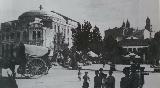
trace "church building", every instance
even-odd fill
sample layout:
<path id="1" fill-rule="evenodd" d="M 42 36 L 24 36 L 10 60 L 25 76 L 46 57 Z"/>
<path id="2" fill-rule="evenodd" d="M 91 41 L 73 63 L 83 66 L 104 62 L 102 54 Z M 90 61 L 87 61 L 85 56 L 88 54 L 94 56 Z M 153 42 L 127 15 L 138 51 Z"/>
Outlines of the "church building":
<path id="1" fill-rule="evenodd" d="M 124 51 L 128 53 L 132 53 L 139 54 L 142 59 L 145 60 L 145 56 L 146 56 L 144 52 L 142 55 L 141 51 L 147 48 L 149 44 L 148 45 L 147 39 L 149 40 L 151 39 L 153 35 L 151 26 L 150 21 L 151 20 L 147 17 L 146 21 L 146 25 L 145 25 L 144 29 L 141 30 L 132 28 L 130 27 L 130 23 L 127 19 L 126 23 L 124 22 L 123 22 L 121 27 L 117 28 L 119 27 L 112 28 L 114 29 L 109 29 L 105 31 L 105 38 L 110 37 L 108 36 L 112 36 L 119 44 L 124 50 Z"/>

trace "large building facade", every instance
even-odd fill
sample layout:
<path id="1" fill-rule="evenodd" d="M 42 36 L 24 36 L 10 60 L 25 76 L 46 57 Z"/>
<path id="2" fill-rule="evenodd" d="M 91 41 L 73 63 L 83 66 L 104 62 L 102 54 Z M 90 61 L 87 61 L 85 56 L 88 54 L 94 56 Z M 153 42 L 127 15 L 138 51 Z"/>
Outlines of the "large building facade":
<path id="1" fill-rule="evenodd" d="M 56 13 L 52 12 L 46 12 L 41 9 L 39 10 L 33 10 L 25 12 L 21 15 L 19 16 L 17 20 L 6 22 L 1 24 L 0 37 L 0 56 L 2 57 L 6 57 L 10 56 L 11 48 L 12 50 L 14 45 L 19 43 L 22 42 L 26 44 L 28 44 L 40 46 L 44 46 L 49 48 L 53 50 L 56 50 L 61 48 L 61 45 L 65 44 L 66 45 L 69 47 L 73 46 L 72 45 L 72 38 L 71 40 L 72 34 L 71 29 L 76 27 L 77 25 L 76 21 L 74 21 L 71 19 L 65 19 L 68 17 L 65 17 Z"/>

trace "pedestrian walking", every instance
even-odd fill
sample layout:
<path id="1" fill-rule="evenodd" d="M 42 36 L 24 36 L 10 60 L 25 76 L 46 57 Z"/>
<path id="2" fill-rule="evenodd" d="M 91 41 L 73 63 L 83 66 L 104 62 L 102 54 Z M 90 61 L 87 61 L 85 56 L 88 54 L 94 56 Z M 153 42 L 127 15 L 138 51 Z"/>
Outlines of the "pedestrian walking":
<path id="1" fill-rule="evenodd" d="M 89 82 L 90 80 L 90 79 L 88 75 L 88 72 L 85 72 L 85 75 L 83 77 L 84 80 L 82 88 L 88 88 L 89 86 L 88 80 Z"/>
<path id="2" fill-rule="evenodd" d="M 101 88 L 101 78 L 99 76 L 99 71 L 97 70 L 95 71 L 94 84 L 94 88 Z"/>
<path id="3" fill-rule="evenodd" d="M 81 80 L 81 73 L 82 75 L 80 68 L 78 70 L 78 78 L 80 82 Z"/>
<path id="4" fill-rule="evenodd" d="M 116 77 L 112 76 L 113 72 L 111 69 L 109 72 L 109 76 L 107 78 L 107 83 L 106 88 L 115 88 L 115 78 Z"/>
<path id="5" fill-rule="evenodd" d="M 139 73 L 140 79 L 139 78 L 140 82 L 140 88 L 143 88 L 144 82 L 145 84 L 144 78 L 144 74 L 143 74 L 145 67 L 141 67 L 140 70 L 140 75 Z"/>
<path id="6" fill-rule="evenodd" d="M 15 66 L 16 66 L 15 59 L 13 56 L 9 61 L 9 67 L 12 72 L 13 79 L 14 78 L 16 77 Z"/>
<path id="7" fill-rule="evenodd" d="M 129 68 L 125 68 L 124 67 L 123 72 L 125 75 L 125 76 L 121 78 L 120 84 L 120 88 L 130 88 L 130 79 L 129 75 L 130 71 L 129 73 Z"/>
<path id="8" fill-rule="evenodd" d="M 105 66 L 105 60 L 103 63 L 103 69 Z"/>

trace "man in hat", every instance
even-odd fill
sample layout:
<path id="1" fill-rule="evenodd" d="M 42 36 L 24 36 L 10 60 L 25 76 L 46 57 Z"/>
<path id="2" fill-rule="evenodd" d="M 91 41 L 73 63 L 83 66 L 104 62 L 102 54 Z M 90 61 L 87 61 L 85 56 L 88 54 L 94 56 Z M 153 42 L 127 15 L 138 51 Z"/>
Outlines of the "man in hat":
<path id="1" fill-rule="evenodd" d="M 107 74 L 104 74 L 104 76 L 102 80 L 102 84 L 103 88 L 108 88 L 107 85 L 108 83 Z"/>
<path id="2" fill-rule="evenodd" d="M 112 76 L 113 72 L 111 69 L 109 72 L 109 75 L 107 79 L 107 87 L 105 88 L 115 88 L 115 78 L 116 77 Z"/>
<path id="3" fill-rule="evenodd" d="M 120 83 L 120 88 L 129 88 L 130 86 L 130 79 L 129 75 L 130 71 L 129 73 L 129 68 L 125 67 L 123 70 L 124 75 L 125 73 L 125 77 L 122 77 Z"/>
<path id="4" fill-rule="evenodd" d="M 88 80 L 89 82 L 90 80 L 90 79 L 88 75 L 88 72 L 85 72 L 85 75 L 83 77 L 84 80 L 82 88 L 88 88 L 89 86 Z"/>
<path id="5" fill-rule="evenodd" d="M 94 84 L 94 88 L 101 88 L 101 80 L 99 76 L 99 71 L 97 70 L 95 71 Z"/>
<path id="6" fill-rule="evenodd" d="M 131 69 L 130 80 L 130 88 L 138 88 L 139 86 L 139 77 L 137 73 L 136 72 L 137 68 L 136 65 L 131 65 Z"/>

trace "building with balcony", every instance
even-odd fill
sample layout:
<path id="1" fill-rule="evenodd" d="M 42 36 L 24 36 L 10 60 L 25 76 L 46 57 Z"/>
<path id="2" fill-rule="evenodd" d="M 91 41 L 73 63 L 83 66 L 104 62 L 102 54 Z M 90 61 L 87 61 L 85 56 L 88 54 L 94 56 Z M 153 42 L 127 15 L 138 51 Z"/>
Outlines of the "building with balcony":
<path id="1" fill-rule="evenodd" d="M 0 56 L 2 57 L 6 57 L 10 56 L 11 48 L 12 50 L 14 45 L 19 43 L 22 42 L 26 44 L 36 45 L 39 46 L 44 46 L 54 50 L 60 49 L 60 45 L 66 44 L 69 47 L 73 46 L 72 45 L 72 40 L 71 38 L 72 34 L 71 29 L 76 27 L 77 26 L 77 22 L 72 20 L 67 17 L 60 14 L 58 14 L 54 12 L 50 12 L 44 11 L 42 9 L 38 10 L 33 10 L 22 13 L 23 14 L 19 16 L 17 20 L 10 21 L 2 23 L 1 22 L 0 39 Z"/>

